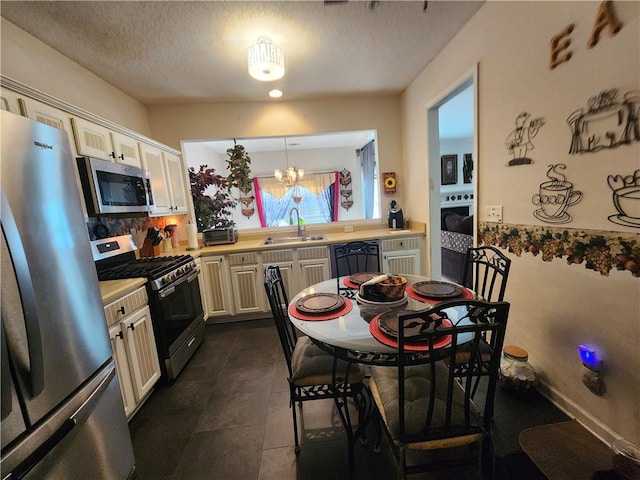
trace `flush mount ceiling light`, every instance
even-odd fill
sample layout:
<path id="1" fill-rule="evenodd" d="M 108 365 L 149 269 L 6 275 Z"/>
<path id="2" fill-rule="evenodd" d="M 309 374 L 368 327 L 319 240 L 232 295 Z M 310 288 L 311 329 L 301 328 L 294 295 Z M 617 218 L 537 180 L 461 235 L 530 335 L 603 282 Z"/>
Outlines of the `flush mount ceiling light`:
<path id="1" fill-rule="evenodd" d="M 283 92 L 281 90 L 277 89 L 272 89 L 274 90 L 269 91 L 269 96 L 272 98 L 279 98 L 283 96 Z"/>
<path id="2" fill-rule="evenodd" d="M 283 77 L 285 72 L 284 61 L 284 57 L 280 48 L 272 43 L 271 39 L 267 37 L 260 37 L 257 42 L 249 47 L 248 52 L 248 72 L 254 78 L 261 81 L 271 81 L 279 79 Z"/>

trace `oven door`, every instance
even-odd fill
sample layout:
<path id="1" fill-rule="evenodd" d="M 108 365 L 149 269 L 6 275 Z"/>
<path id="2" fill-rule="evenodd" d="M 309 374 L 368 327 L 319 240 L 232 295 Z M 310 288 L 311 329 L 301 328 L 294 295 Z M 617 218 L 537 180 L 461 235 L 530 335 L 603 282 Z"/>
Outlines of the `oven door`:
<path id="1" fill-rule="evenodd" d="M 156 304 L 154 319 L 156 323 L 156 335 L 161 351 L 161 356 L 165 359 L 170 358 L 180 347 L 189 336 L 196 320 L 203 322 L 203 311 L 198 278 L 199 270 L 196 269 L 156 292 L 154 300 Z"/>

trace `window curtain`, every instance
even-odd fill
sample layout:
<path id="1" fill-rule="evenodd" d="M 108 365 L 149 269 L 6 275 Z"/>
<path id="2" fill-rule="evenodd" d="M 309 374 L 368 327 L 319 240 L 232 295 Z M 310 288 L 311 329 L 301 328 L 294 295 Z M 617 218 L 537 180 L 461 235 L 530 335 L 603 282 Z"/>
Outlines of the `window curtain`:
<path id="1" fill-rule="evenodd" d="M 295 185 L 289 186 L 273 177 L 254 177 L 254 186 L 257 208 L 262 228 L 289 225 L 291 221 L 289 213 L 292 208 L 299 208 L 301 217 L 305 219 L 305 223 L 319 223 L 337 221 L 338 203 L 339 199 L 336 184 L 338 177 L 338 172 L 308 174 Z M 302 197 L 301 202 L 295 201 Z"/>
<path id="2" fill-rule="evenodd" d="M 360 149 L 360 158 L 363 186 L 363 210 L 365 219 L 369 219 L 373 218 L 374 203 L 375 171 L 375 154 L 374 141 L 372 140 Z"/>

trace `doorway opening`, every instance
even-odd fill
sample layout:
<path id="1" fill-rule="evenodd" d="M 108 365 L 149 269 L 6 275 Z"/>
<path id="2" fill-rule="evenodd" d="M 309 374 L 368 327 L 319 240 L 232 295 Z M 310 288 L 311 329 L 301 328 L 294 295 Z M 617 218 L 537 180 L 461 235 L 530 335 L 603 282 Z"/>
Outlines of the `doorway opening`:
<path id="1" fill-rule="evenodd" d="M 478 161 L 477 156 L 477 65 L 473 71 L 466 75 L 462 80 L 446 91 L 427 107 L 427 124 L 430 189 L 429 198 L 430 263 L 431 277 L 461 283 L 464 256 L 468 247 L 475 245 L 476 231 L 475 215 L 477 208 L 476 198 Z"/>

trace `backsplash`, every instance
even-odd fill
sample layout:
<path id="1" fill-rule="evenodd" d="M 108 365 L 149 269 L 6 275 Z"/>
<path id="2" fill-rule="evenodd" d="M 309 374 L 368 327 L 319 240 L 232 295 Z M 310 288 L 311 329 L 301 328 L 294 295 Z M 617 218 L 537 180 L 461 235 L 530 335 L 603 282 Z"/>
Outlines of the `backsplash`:
<path id="1" fill-rule="evenodd" d="M 132 230 L 138 232 L 146 232 L 148 228 L 157 227 L 162 231 L 168 223 L 169 217 L 144 217 L 139 217 L 120 218 L 100 217 L 90 217 L 87 226 L 89 234 L 91 240 L 98 240 L 95 230 L 98 225 L 105 225 L 108 231 L 108 236 L 118 236 L 133 233 Z"/>
<path id="2" fill-rule="evenodd" d="M 563 260 L 569 265 L 581 265 L 607 277 L 611 270 L 627 271 L 635 277 L 640 277 L 640 234 L 604 231 L 572 229 L 568 228 L 480 222 L 478 229 L 478 245 L 491 245 L 507 250 L 520 258 L 523 253 L 538 256 L 544 261 Z"/>

